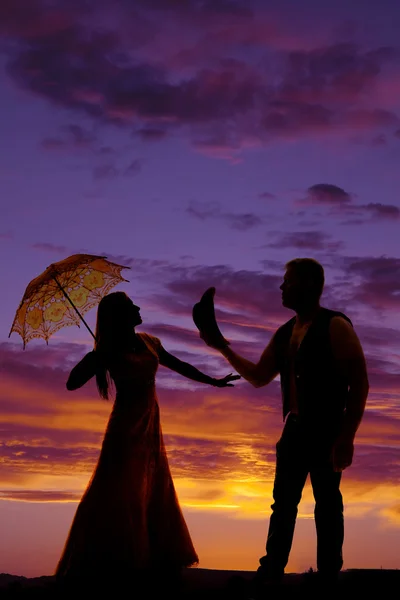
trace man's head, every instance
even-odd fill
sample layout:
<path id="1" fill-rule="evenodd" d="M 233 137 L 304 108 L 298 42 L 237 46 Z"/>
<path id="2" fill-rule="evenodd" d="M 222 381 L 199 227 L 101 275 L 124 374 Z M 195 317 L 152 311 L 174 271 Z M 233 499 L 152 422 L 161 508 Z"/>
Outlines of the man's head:
<path id="1" fill-rule="evenodd" d="M 311 258 L 297 258 L 288 262 L 285 266 L 286 271 L 284 276 L 284 280 L 280 288 L 282 291 L 282 305 L 296 311 L 311 308 L 318 304 L 324 285 L 324 270 L 321 264 Z"/>

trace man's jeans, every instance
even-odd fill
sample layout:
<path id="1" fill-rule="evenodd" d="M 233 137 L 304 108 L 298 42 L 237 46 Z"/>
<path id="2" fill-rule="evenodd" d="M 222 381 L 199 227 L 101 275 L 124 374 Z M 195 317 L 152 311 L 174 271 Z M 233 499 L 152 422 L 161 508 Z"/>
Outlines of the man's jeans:
<path id="1" fill-rule="evenodd" d="M 293 538 L 298 508 L 308 473 L 310 476 L 315 502 L 315 519 L 317 538 L 317 570 L 328 576 L 337 574 L 343 566 L 342 550 L 344 535 L 343 504 L 340 489 L 341 473 L 333 470 L 331 458 L 332 438 L 328 432 L 312 432 L 302 424 L 300 419 L 294 415 L 288 415 L 281 437 L 276 447 L 276 468 L 273 495 L 274 502 L 271 507 L 272 511 L 266 545 L 266 555 L 260 559 L 259 571 L 267 577 L 273 578 L 282 576 L 288 561 Z"/>

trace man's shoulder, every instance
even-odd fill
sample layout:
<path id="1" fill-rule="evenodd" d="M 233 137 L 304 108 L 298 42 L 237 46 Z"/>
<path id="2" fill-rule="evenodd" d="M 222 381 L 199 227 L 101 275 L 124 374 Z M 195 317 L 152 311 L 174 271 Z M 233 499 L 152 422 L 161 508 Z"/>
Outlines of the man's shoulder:
<path id="1" fill-rule="evenodd" d="M 321 310 L 322 316 L 332 324 L 345 321 L 346 323 L 353 324 L 349 316 L 344 313 L 340 311 L 326 308 L 327 307 L 322 307 Z"/>
<path id="2" fill-rule="evenodd" d="M 281 325 L 276 331 L 275 334 L 275 336 L 279 336 L 279 335 L 292 328 L 296 320 L 296 317 L 294 316 Z"/>
<path id="3" fill-rule="evenodd" d="M 275 351 L 279 351 L 279 349 L 285 347 L 289 340 L 297 317 L 294 316 L 279 327 L 274 333 L 270 343 L 272 343 L 275 349 Z"/>
<path id="4" fill-rule="evenodd" d="M 331 339 L 334 337 L 339 339 L 344 337 L 353 336 L 355 332 L 354 333 L 354 328 L 352 322 L 348 319 L 345 318 L 341 315 L 335 315 L 330 321 L 329 326 L 329 330 Z"/>
<path id="5" fill-rule="evenodd" d="M 330 320 L 329 335 L 331 344 L 337 357 L 343 358 L 356 357 L 361 358 L 363 354 L 361 343 L 351 321 L 347 319 L 343 318 L 340 315 Z"/>

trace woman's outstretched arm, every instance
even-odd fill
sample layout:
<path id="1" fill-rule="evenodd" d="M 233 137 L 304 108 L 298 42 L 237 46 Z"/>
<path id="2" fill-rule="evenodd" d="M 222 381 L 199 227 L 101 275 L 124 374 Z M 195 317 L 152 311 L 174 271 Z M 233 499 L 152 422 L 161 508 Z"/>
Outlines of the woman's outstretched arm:
<path id="1" fill-rule="evenodd" d="M 92 352 L 87 353 L 84 357 L 71 371 L 66 384 L 67 389 L 70 391 L 76 390 L 84 385 L 95 375 L 96 371 L 96 358 L 95 351 L 90 351 Z"/>
<path id="2" fill-rule="evenodd" d="M 182 361 L 168 352 L 160 345 L 158 352 L 160 364 L 194 381 L 218 387 L 233 387 L 230 382 L 235 380 L 240 379 L 240 375 L 234 375 L 230 374 L 221 379 L 213 378 L 203 373 L 193 366 L 186 362 Z"/>

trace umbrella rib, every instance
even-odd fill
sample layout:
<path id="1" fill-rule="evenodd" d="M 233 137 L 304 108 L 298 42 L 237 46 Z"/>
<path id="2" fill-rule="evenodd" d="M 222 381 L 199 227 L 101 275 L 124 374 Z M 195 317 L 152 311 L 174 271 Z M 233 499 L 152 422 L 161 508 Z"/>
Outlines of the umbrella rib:
<path id="1" fill-rule="evenodd" d="M 76 307 L 73 302 L 60 284 L 55 276 L 53 276 L 53 278 L 59 288 L 70 303 L 90 333 L 95 340 L 95 336 L 83 317 L 80 313 Z"/>

